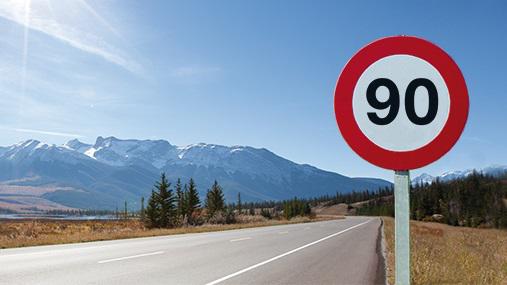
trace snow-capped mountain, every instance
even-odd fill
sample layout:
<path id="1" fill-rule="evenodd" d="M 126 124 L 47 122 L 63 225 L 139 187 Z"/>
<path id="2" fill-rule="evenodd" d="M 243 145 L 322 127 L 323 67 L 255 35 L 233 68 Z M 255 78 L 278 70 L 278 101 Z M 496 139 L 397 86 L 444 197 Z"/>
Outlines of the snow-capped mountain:
<path id="1" fill-rule="evenodd" d="M 165 172 L 172 183 L 179 177 L 186 183 L 191 176 L 196 181 L 201 197 L 216 178 L 224 188 L 225 197 L 232 202 L 240 191 L 244 201 L 286 199 L 294 197 L 309 197 L 366 189 L 375 190 L 379 187 L 389 186 L 389 182 L 380 179 L 362 178 L 352 178 L 319 169 L 309 165 L 296 164 L 267 150 L 245 146 L 225 146 L 201 143 L 184 146 L 175 146 L 164 140 L 123 140 L 112 137 L 98 137 L 94 144 L 83 143 L 78 140 L 72 140 L 60 146 L 50 145 L 34 140 L 30 140 L 7 147 L 0 148 L 0 209 L 6 200 L 15 203 L 26 200 L 28 196 L 67 207 L 82 208 L 113 208 L 127 200 L 133 209 L 139 207 L 140 196 L 147 197 L 161 172 Z M 19 189 L 18 193 L 12 189 Z"/>
<path id="2" fill-rule="evenodd" d="M 123 166 L 132 165 L 138 163 L 145 163 L 157 168 L 163 167 L 165 163 L 173 159 L 177 158 L 176 147 L 163 140 L 121 140 L 114 137 L 102 138 L 104 137 L 98 137 L 94 145 L 82 143 L 76 139 L 68 142 L 64 146 L 75 151 L 106 164 L 113 166 Z"/>
<path id="3" fill-rule="evenodd" d="M 36 160 L 45 161 L 61 161 L 66 163 L 75 164 L 80 160 L 86 158 L 81 154 L 79 153 L 61 146 L 49 145 L 36 140 L 29 140 L 4 148 L 0 153 L 0 158 L 17 164 L 27 164 Z"/>
<path id="4" fill-rule="evenodd" d="M 99 137 L 94 145 L 85 144 L 75 140 L 68 142 L 64 146 L 110 166 L 124 166 L 140 164 L 149 165 L 160 170 L 169 165 L 188 165 L 208 167 L 219 167 L 229 173 L 239 171 L 255 175 L 265 175 L 279 180 L 295 164 L 276 155 L 265 149 L 259 149 L 243 146 L 234 146 L 230 147 L 218 145 L 201 143 L 184 146 L 175 146 L 164 140 L 122 140 L 112 137 L 105 138 Z"/>
<path id="5" fill-rule="evenodd" d="M 418 176 L 413 179 L 412 180 L 412 185 L 425 184 L 430 184 L 434 181 L 435 177 L 430 175 L 426 173 L 424 173 Z"/>
<path id="6" fill-rule="evenodd" d="M 474 171 L 485 175 L 496 176 L 502 175 L 507 173 L 507 166 L 503 165 L 494 165 L 479 169 L 472 169 L 452 171 L 445 172 L 438 176 L 432 176 L 426 173 L 424 173 L 412 179 L 412 185 L 423 184 L 430 184 L 438 179 L 439 181 L 444 182 L 452 181 L 453 180 L 465 178 L 474 173 Z"/>

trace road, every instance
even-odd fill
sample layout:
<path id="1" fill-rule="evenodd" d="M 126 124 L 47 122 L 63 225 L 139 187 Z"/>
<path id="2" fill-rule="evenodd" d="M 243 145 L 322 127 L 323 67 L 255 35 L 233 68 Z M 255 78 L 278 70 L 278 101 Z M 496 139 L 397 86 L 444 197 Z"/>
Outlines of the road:
<path id="1" fill-rule="evenodd" d="M 43 246 L 0 250 L 0 284 L 144 284 L 347 284 L 384 284 L 384 271 L 383 262 L 379 250 L 379 230 L 380 222 L 379 218 L 352 217 L 345 219 L 311 223 L 286 225 L 217 232 L 131 239 L 48 246 Z"/>

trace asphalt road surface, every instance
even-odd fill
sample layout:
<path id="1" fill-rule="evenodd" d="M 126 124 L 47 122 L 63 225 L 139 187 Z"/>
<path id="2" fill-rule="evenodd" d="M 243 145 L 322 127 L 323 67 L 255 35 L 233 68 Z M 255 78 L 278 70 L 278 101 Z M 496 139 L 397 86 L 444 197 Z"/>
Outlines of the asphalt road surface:
<path id="1" fill-rule="evenodd" d="M 379 218 L 350 217 L 346 219 L 311 223 L 276 226 L 208 233 L 191 234 L 48 246 L 43 246 L 0 250 L 0 284 L 134 284 L 138 285 L 151 284 L 336 284 L 385 284 L 383 260 L 379 251 L 379 232 L 380 222 Z"/>

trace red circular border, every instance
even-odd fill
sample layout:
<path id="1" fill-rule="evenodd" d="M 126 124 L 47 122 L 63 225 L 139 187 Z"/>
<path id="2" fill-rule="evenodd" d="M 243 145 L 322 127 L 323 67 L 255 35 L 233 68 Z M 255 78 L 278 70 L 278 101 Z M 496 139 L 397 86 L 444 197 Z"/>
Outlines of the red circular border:
<path id="1" fill-rule="evenodd" d="M 341 72 L 336 85 L 334 99 L 335 114 L 339 129 L 347 143 L 359 156 L 373 164 L 383 168 L 395 170 L 408 170 L 422 167 L 440 158 L 452 148 L 459 138 L 467 121 L 469 106 L 468 92 L 464 78 L 458 66 L 446 52 L 431 42 L 413 36 L 395 36 L 380 39 L 373 42 L 360 49 L 349 61 Z M 450 107 L 448 119 L 440 132 L 434 140 L 422 147 L 411 151 L 392 151 L 380 147 L 366 137 L 360 129 L 353 115 L 352 100 L 354 88 L 362 73 L 372 64 L 382 58 L 399 54 L 412 55 L 428 62 L 436 68 L 443 78 L 448 89 L 450 98 Z"/>

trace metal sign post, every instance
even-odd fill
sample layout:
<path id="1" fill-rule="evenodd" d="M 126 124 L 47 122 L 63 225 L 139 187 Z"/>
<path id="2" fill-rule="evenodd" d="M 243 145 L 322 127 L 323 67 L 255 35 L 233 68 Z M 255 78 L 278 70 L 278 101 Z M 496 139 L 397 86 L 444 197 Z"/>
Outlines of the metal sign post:
<path id="1" fill-rule="evenodd" d="M 410 284 L 410 241 L 409 237 L 410 231 L 410 227 L 409 223 L 410 217 L 410 206 L 409 202 L 410 182 L 409 171 L 395 171 L 394 183 L 395 213 L 395 285 L 406 285 Z"/>

